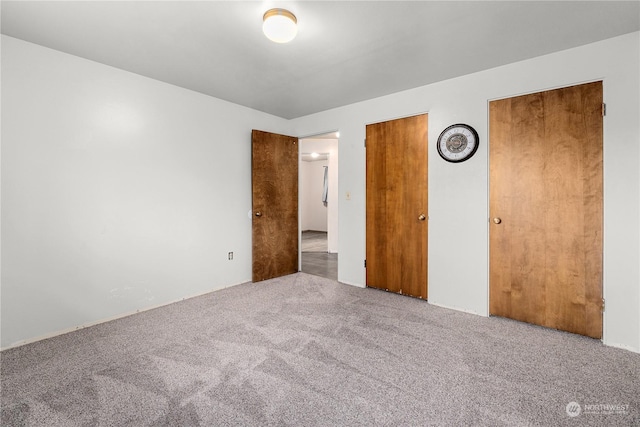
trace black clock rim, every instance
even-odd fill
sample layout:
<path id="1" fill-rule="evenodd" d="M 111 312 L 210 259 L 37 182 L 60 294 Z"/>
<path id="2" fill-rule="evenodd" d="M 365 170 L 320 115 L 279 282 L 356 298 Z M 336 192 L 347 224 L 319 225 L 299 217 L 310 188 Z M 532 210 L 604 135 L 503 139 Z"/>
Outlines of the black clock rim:
<path id="1" fill-rule="evenodd" d="M 440 156 L 446 161 L 452 163 L 458 163 L 463 162 L 471 158 L 476 152 L 478 148 L 479 144 L 479 137 L 477 132 L 474 128 L 469 125 L 461 123 L 457 123 L 449 126 L 442 131 L 439 136 L 437 142 L 437 150 Z M 450 159 L 442 152 L 440 147 L 440 143 L 444 134 L 449 130 L 456 127 L 463 127 L 469 130 L 474 136 L 476 140 L 476 143 L 473 149 L 467 156 L 460 159 Z"/>

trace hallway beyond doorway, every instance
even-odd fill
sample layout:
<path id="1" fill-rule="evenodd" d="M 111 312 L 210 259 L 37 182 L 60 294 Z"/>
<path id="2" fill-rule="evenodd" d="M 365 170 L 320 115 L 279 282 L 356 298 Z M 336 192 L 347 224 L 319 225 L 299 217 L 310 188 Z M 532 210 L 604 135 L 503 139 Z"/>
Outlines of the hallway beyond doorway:
<path id="1" fill-rule="evenodd" d="M 327 233 L 319 231 L 302 231 L 302 271 L 306 273 L 323 277 L 337 281 L 337 253 L 328 253 Z"/>

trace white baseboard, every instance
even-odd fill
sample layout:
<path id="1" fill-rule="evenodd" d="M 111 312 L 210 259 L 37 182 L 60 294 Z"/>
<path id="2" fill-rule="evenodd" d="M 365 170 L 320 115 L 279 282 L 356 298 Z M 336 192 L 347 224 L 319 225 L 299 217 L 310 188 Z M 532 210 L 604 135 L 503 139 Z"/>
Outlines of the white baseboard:
<path id="1" fill-rule="evenodd" d="M 457 311 L 475 315 L 483 317 L 487 317 L 489 316 L 484 316 L 474 311 L 460 308 L 441 304 L 436 302 L 428 301 L 429 304 L 443 308 Z"/>
<path id="2" fill-rule="evenodd" d="M 636 348 L 626 345 L 618 343 L 611 343 L 603 341 L 603 344 L 607 346 L 621 349 L 640 354 L 640 349 Z"/>
<path id="3" fill-rule="evenodd" d="M 346 281 L 345 281 L 338 279 L 338 282 L 352 286 L 361 288 L 365 288 L 367 287 L 363 284 L 354 283 Z"/>
<path id="4" fill-rule="evenodd" d="M 188 296 L 178 299 L 148 307 L 143 308 L 133 311 L 120 314 L 106 318 L 83 324 L 78 326 L 57 331 L 33 338 L 31 338 L 13 343 L 6 347 L 0 348 L 0 351 L 2 351 L 18 347 L 62 335 L 79 330 L 100 324 L 137 314 L 142 312 L 151 310 L 186 300 L 198 297 L 227 288 L 250 282 L 250 280 L 245 282 L 235 283 L 200 293 Z"/>

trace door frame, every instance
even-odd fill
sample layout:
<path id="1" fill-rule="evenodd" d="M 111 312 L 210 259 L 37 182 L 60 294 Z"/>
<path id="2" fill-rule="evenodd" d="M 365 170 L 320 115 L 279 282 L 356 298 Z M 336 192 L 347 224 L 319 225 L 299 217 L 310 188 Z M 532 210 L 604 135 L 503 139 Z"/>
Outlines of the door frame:
<path id="1" fill-rule="evenodd" d="M 340 134 L 339 128 L 322 132 L 316 132 L 303 136 L 298 136 L 298 187 L 300 190 L 301 184 L 301 167 L 300 167 L 302 160 L 302 140 L 332 133 L 336 133 Z M 299 263 L 297 271 L 302 272 L 302 225 L 301 202 L 301 193 L 299 190 L 298 195 L 298 259 Z M 339 192 L 337 199 L 338 205 L 338 224 L 340 221 L 340 212 L 339 208 L 340 204 Z M 340 138 L 338 135 L 337 142 L 337 151 L 339 154 L 340 146 L 339 142 Z M 338 260 L 338 267 L 340 264 L 340 251 L 337 252 Z M 340 174 L 339 163 L 338 165 L 338 177 Z M 338 227 L 337 233 L 339 233 L 339 225 Z M 338 235 L 338 245 L 340 240 Z"/>
<path id="2" fill-rule="evenodd" d="M 490 170 L 491 152 L 490 147 L 491 141 L 489 137 L 491 133 L 490 124 L 490 103 L 496 101 L 534 94 L 542 92 L 556 90 L 574 86 L 598 82 L 602 82 L 602 91 L 603 97 L 602 102 L 606 105 L 606 85 L 607 79 L 603 77 L 566 83 L 521 92 L 508 94 L 501 96 L 487 99 L 486 103 L 487 145 L 487 191 L 486 195 L 487 207 L 486 215 L 487 221 L 486 229 L 487 233 L 487 253 L 486 266 L 487 270 L 486 293 L 487 297 L 486 302 L 486 309 L 487 317 L 491 317 L 490 310 L 490 262 L 491 258 L 490 235 L 491 220 L 490 211 L 490 195 L 491 183 Z M 604 255 L 604 251 L 606 240 L 606 227 L 605 216 L 603 215 L 602 230 L 602 298 L 606 300 L 607 289 L 606 276 L 606 265 Z M 603 117 L 602 149 L 603 153 L 603 164 L 602 169 L 604 179 L 606 136 L 606 122 Z M 601 342 L 606 342 L 606 338 L 607 310 L 602 310 L 602 333 Z M 603 186 L 602 199 L 603 213 L 605 209 L 607 196 L 605 184 Z"/>

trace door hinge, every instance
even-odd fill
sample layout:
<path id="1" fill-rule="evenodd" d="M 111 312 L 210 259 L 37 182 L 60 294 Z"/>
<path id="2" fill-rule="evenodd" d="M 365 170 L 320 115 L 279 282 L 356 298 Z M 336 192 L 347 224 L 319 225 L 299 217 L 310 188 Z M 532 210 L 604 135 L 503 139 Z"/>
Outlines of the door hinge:
<path id="1" fill-rule="evenodd" d="M 606 104 L 604 103 L 602 103 L 602 115 L 603 117 L 606 116 Z"/>
<path id="2" fill-rule="evenodd" d="M 602 300 L 601 311 L 604 312 L 605 310 L 605 300 L 603 297 Z"/>
<path id="3" fill-rule="evenodd" d="M 366 268 L 366 258 L 364 261 L 364 268 Z"/>
<path id="4" fill-rule="evenodd" d="M 366 137 L 364 140 L 364 146 L 366 149 Z"/>

